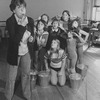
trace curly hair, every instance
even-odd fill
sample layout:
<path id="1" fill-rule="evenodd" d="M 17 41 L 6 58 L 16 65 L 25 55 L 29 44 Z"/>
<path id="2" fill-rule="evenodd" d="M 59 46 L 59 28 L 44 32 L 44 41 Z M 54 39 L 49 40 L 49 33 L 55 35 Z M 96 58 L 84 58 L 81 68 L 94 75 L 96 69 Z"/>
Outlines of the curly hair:
<path id="1" fill-rule="evenodd" d="M 26 8 L 26 4 L 25 0 L 11 0 L 11 4 L 9 6 L 11 11 L 13 12 L 14 9 L 15 11 L 16 6 L 19 6 L 23 4 Z"/>
<path id="2" fill-rule="evenodd" d="M 76 28 L 81 28 L 81 21 L 79 17 L 76 17 L 76 18 L 70 21 L 70 24 L 69 29 L 72 30 L 74 28 L 72 26 L 75 21 L 78 23 L 78 27 Z"/>
<path id="3" fill-rule="evenodd" d="M 64 12 L 65 14 L 66 12 L 69 18 L 68 21 L 70 21 L 70 12 L 68 10 L 64 10 L 62 13 L 63 16 Z M 61 20 L 63 20 L 63 17 L 61 17 Z"/>

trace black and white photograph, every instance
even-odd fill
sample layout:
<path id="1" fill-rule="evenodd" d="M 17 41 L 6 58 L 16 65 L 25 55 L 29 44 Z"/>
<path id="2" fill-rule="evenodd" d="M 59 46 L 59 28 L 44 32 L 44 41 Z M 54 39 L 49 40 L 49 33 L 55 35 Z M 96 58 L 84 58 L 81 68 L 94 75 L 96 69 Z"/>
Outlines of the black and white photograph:
<path id="1" fill-rule="evenodd" d="M 100 0 L 0 0 L 0 100 L 100 100 Z"/>

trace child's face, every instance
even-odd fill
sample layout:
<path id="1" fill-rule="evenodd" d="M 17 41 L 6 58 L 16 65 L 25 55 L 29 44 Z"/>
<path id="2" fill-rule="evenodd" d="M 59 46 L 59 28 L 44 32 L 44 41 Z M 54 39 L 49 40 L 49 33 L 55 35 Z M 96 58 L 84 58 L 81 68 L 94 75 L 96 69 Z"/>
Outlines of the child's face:
<path id="1" fill-rule="evenodd" d="M 16 6 L 15 10 L 13 11 L 17 16 L 18 18 L 22 19 L 24 15 L 25 17 L 26 13 L 26 7 L 22 4 L 23 5 Z"/>
<path id="2" fill-rule="evenodd" d="M 72 27 L 77 28 L 78 26 L 78 22 L 76 21 L 74 21 L 72 25 Z"/>
<path id="3" fill-rule="evenodd" d="M 48 17 L 45 15 L 43 15 L 42 17 L 42 21 L 43 19 L 46 23 L 48 21 Z"/>
<path id="4" fill-rule="evenodd" d="M 40 21 L 38 24 L 38 30 L 43 30 L 44 28 L 44 24 Z"/>
<path id="5" fill-rule="evenodd" d="M 64 21 L 68 21 L 69 17 L 67 13 L 65 11 L 62 16 Z"/>
<path id="6" fill-rule="evenodd" d="M 58 44 L 56 40 L 53 40 L 51 44 L 51 48 L 53 49 L 57 49 L 58 48 Z"/>
<path id="7" fill-rule="evenodd" d="M 58 21 L 54 21 L 53 23 L 53 27 L 54 29 L 58 28 L 59 24 Z"/>

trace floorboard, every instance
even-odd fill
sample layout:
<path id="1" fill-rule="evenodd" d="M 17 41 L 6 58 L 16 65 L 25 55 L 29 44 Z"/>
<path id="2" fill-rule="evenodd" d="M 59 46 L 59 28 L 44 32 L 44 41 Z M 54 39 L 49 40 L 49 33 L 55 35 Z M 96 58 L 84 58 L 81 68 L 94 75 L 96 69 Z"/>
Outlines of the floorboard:
<path id="1" fill-rule="evenodd" d="M 78 93 L 73 92 L 73 90 L 69 87 L 69 83 L 64 86 L 65 87 L 54 86 L 50 85 L 50 86 L 46 88 L 42 88 L 38 85 L 36 89 L 32 92 L 32 100 L 100 100 L 100 46 L 98 47 L 94 46 L 93 48 L 93 46 L 89 48 L 84 52 L 84 57 L 83 61 L 85 65 L 86 64 L 89 67 L 87 73 L 87 74 L 82 83 L 78 91 L 76 92 Z M 0 100 L 6 100 L 4 96 L 4 92 L 5 92 L 4 88 L 5 88 L 6 77 L 7 69 L 8 65 L 6 61 L 7 47 L 7 45 L 0 44 Z M 21 85 L 19 84 L 20 85 L 16 87 L 18 87 L 14 95 L 13 100 L 24 100 L 22 94 Z M 86 47 L 85 48 L 86 50 Z"/>
<path id="2" fill-rule="evenodd" d="M 38 92 L 39 96 L 41 99 L 39 100 L 62 100 L 62 98 L 60 94 L 59 93 L 59 92 L 55 86 L 50 86 L 46 88 L 44 88 L 38 87 Z"/>

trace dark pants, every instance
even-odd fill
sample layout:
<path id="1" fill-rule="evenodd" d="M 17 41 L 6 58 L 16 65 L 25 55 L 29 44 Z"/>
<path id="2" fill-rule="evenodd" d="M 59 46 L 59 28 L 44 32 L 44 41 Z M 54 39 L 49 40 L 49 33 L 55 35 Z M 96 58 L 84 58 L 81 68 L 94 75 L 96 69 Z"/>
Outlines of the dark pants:
<path id="1" fill-rule="evenodd" d="M 46 52 L 46 49 L 44 48 L 39 49 L 41 50 L 36 51 L 35 57 L 36 55 L 36 62 L 35 60 L 36 65 L 36 69 L 39 71 L 47 69 L 45 68 L 44 57 L 44 56 Z"/>

